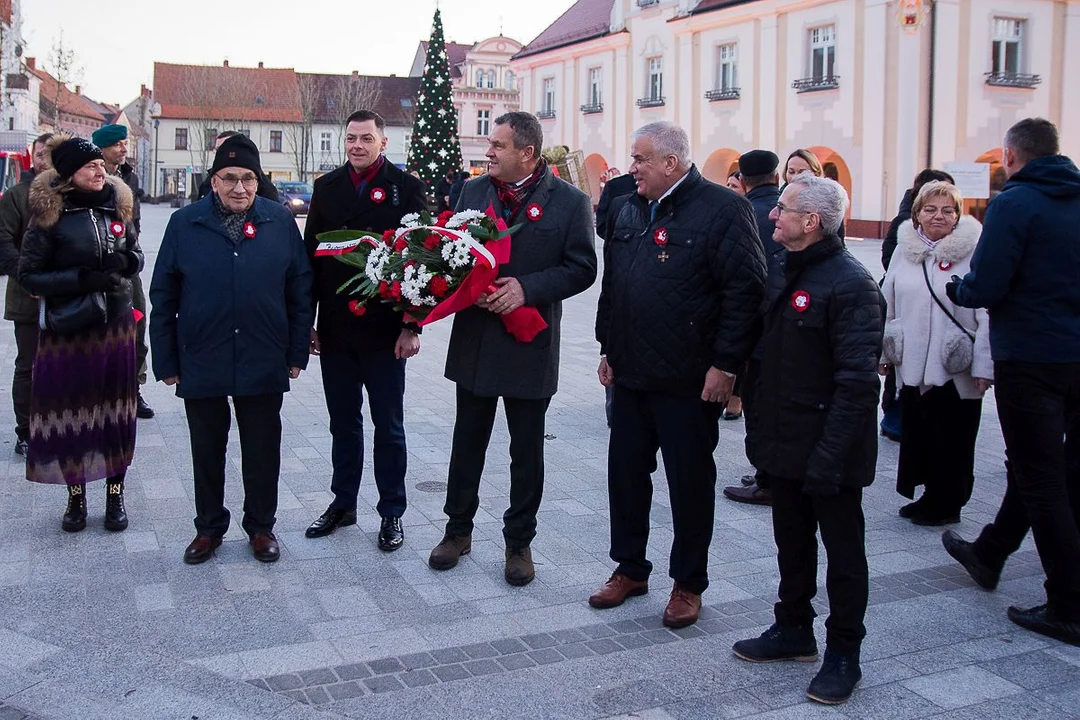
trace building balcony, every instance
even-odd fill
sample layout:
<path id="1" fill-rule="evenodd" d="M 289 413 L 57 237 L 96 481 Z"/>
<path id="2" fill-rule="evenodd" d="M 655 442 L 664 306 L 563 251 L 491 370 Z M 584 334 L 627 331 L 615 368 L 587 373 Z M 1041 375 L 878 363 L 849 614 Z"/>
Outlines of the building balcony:
<path id="1" fill-rule="evenodd" d="M 1025 88 L 1030 89 L 1041 83 L 1042 79 L 1039 75 L 1007 72 L 990 72 L 985 74 L 986 78 L 985 85 L 1004 87 Z"/>
<path id="2" fill-rule="evenodd" d="M 665 105 L 665 97 L 647 97 L 636 100 L 637 107 L 642 108 L 651 108 L 660 107 Z"/>
<path id="3" fill-rule="evenodd" d="M 603 107 L 602 103 L 595 103 L 593 104 L 586 104 L 580 106 L 580 110 L 583 114 L 587 115 L 592 114 L 598 114 L 603 112 Z"/>
<path id="4" fill-rule="evenodd" d="M 540 120 L 554 119 L 556 116 L 555 109 L 542 109 L 535 113 L 536 117 Z"/>
<path id="5" fill-rule="evenodd" d="M 792 83 L 792 88 L 799 93 L 813 92 L 836 89 L 839 87 L 839 82 L 840 76 L 836 75 L 828 75 L 824 76 L 804 78 L 796 80 Z"/>
<path id="6" fill-rule="evenodd" d="M 705 98 L 711 102 L 739 99 L 740 97 L 740 88 L 727 88 L 725 89 L 716 89 L 710 90 L 705 93 Z"/>

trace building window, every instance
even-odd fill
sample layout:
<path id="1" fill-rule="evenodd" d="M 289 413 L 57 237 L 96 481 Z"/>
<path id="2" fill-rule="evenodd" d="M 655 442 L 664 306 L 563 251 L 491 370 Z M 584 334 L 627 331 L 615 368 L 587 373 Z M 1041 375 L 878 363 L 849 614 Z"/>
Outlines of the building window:
<path id="1" fill-rule="evenodd" d="M 505 89 L 509 91 L 516 91 L 516 80 L 515 76 L 513 72 L 508 70 L 505 74 Z"/>
<path id="2" fill-rule="evenodd" d="M 476 88 L 482 88 L 484 83 L 484 78 L 485 74 L 483 70 L 476 70 Z"/>
<path id="3" fill-rule="evenodd" d="M 718 46 L 715 89 L 723 91 L 732 91 L 739 89 L 737 70 L 737 43 L 730 43 Z"/>
<path id="4" fill-rule="evenodd" d="M 327 153 L 332 151 L 332 136 L 331 132 L 325 131 L 320 132 L 320 152 Z"/>
<path id="5" fill-rule="evenodd" d="M 543 85 L 541 114 L 547 117 L 554 117 L 555 111 L 555 78 L 544 78 Z"/>
<path id="6" fill-rule="evenodd" d="M 218 132 L 217 128 L 207 128 L 204 133 L 204 137 L 205 149 L 208 151 L 214 151 Z"/>
<path id="7" fill-rule="evenodd" d="M 1024 26 L 1024 21 L 1015 19 L 994 17 L 991 68 L 992 73 L 997 74 L 1011 73 L 1016 74 L 1021 72 L 1021 45 Z"/>
<path id="8" fill-rule="evenodd" d="M 646 99 L 652 101 L 660 101 L 663 97 L 663 70 L 662 57 L 652 57 L 648 59 L 648 89 Z"/>
<path id="9" fill-rule="evenodd" d="M 477 110 L 477 128 L 476 133 L 478 137 L 486 137 L 490 132 L 490 109 Z"/>
<path id="10" fill-rule="evenodd" d="M 188 150 L 188 132 L 187 128 L 175 128 L 175 134 L 174 149 L 184 151 Z"/>
<path id="11" fill-rule="evenodd" d="M 834 76 L 835 62 L 835 25 L 830 25 L 813 28 L 809 31 L 810 51 L 810 76 L 815 80 L 820 81 Z"/>
<path id="12" fill-rule="evenodd" d="M 486 87 L 489 89 L 494 89 L 495 85 L 495 70 L 490 70 L 487 74 L 487 82 Z"/>
<path id="13" fill-rule="evenodd" d="M 282 131 L 278 130 L 270 130 L 269 147 L 269 152 L 282 152 Z"/>
<path id="14" fill-rule="evenodd" d="M 244 128 L 240 128 L 242 129 L 237 130 L 238 133 L 250 139 L 250 129 Z"/>
<path id="15" fill-rule="evenodd" d="M 589 70 L 589 92 L 588 90 L 589 105 L 596 106 L 602 106 L 602 68 L 598 67 L 594 67 Z"/>

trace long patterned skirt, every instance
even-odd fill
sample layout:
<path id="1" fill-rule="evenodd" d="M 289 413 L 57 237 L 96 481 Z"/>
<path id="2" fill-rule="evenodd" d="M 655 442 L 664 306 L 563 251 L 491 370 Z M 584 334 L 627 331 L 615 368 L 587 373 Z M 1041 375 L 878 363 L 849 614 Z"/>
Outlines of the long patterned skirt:
<path id="1" fill-rule="evenodd" d="M 103 326 L 63 336 L 49 330 L 41 331 L 33 369 L 30 428 L 26 466 L 27 480 L 40 483 L 73 485 L 123 475 L 132 460 L 136 437 L 136 400 L 137 396 L 135 346 L 136 325 L 132 314 L 127 311 Z"/>

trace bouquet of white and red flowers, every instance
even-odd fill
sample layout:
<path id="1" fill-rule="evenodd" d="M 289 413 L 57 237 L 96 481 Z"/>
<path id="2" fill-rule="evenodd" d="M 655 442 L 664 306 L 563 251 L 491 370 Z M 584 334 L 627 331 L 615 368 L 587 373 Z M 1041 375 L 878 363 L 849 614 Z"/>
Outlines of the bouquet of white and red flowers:
<path id="1" fill-rule="evenodd" d="M 358 269 L 357 273 L 337 291 L 354 295 L 348 306 L 357 316 L 365 313 L 365 303 L 377 298 L 393 305 L 410 319 L 423 326 L 472 306 L 482 294 L 495 292 L 493 282 L 498 275 L 499 264 L 509 261 L 512 230 L 489 208 L 487 212 L 468 210 L 457 213 L 447 211 L 434 218 L 427 211 L 404 216 L 400 229 L 387 231 L 381 236 L 363 231 L 341 230 L 319 234 L 316 256 L 331 256 Z M 520 342 L 529 342 L 547 326 L 535 308 L 523 307 L 501 317 L 506 328 Z"/>

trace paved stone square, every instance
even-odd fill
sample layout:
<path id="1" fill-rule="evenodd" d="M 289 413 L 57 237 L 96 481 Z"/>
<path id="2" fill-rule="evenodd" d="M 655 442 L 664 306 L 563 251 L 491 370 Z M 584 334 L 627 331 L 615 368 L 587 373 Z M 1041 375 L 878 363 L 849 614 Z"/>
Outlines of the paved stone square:
<path id="1" fill-rule="evenodd" d="M 865 495 L 871 589 L 861 688 L 849 704 L 833 710 L 807 702 L 803 693 L 816 668 L 806 664 L 751 665 L 733 658 L 730 646 L 771 624 L 777 576 L 769 510 L 718 500 L 706 606 L 698 624 L 673 633 L 659 624 L 670 586 L 664 560 L 673 534 L 662 473 L 657 476 L 650 548 L 656 566 L 650 594 L 608 611 L 591 610 L 585 598 L 613 569 L 607 557 L 606 428 L 592 332 L 597 286 L 565 305 L 561 388 L 548 413 L 547 481 L 535 544 L 536 582 L 520 589 L 502 580 L 501 514 L 508 503 L 508 438 L 501 414 L 491 444 L 471 555 L 452 571 L 439 574 L 426 566 L 426 556 L 443 532 L 442 505 L 454 413 L 453 386 L 441 376 L 450 321 L 426 329 L 421 354 L 409 362 L 406 419 L 410 457 L 406 545 L 390 555 L 376 549 L 376 495 L 368 456 L 357 524 L 320 540 L 304 539 L 302 530 L 328 505 L 331 439 L 316 358 L 285 398 L 278 534 L 283 546 L 281 562 L 263 566 L 252 559 L 237 519 L 213 561 L 193 567 L 182 564 L 182 550 L 193 536 L 191 466 L 183 404 L 161 383 L 143 390 L 158 416 L 139 423 L 138 450 L 127 480 L 130 529 L 117 535 L 103 531 L 104 484 L 90 486 L 88 528 L 73 536 L 60 531 L 64 490 L 25 482 L 22 459 L 14 454 L 10 386 L 15 349 L 10 327 L 0 332 L 0 678 L 0 718 L 204 720 L 343 718 L 742 718 L 1080 718 L 1080 650 L 1021 630 L 1005 619 L 1006 606 L 1043 603 L 1042 571 L 1030 541 L 1010 560 L 997 592 L 982 592 L 944 552 L 938 530 L 915 527 L 895 515 L 902 500 L 893 489 L 898 446 L 882 439 L 877 481 Z M 991 399 L 984 408 L 975 493 L 957 530 L 970 539 L 993 515 L 1004 488 L 1003 446 Z M 743 422 L 723 422 L 717 457 L 721 486 L 750 470 L 742 450 Z M 148 280 L 169 209 L 146 206 L 143 221 Z M 242 505 L 236 429 L 230 442 L 228 504 L 238 518 Z M 853 241 L 852 250 L 879 275 L 879 242 Z"/>

